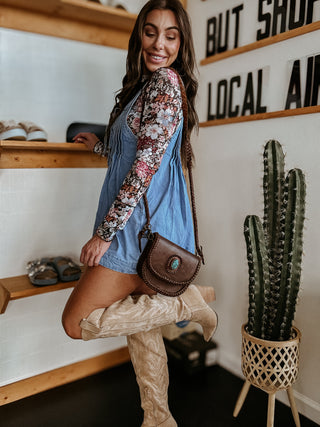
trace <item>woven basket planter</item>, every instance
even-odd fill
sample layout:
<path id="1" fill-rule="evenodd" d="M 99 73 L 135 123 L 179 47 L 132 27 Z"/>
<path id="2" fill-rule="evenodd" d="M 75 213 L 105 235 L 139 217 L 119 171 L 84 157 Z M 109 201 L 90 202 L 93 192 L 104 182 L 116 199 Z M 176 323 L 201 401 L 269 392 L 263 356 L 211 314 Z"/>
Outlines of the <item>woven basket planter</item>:
<path id="1" fill-rule="evenodd" d="M 293 327 L 293 338 L 286 341 L 270 341 L 257 338 L 247 333 L 245 324 L 242 327 L 242 354 L 241 358 L 242 364 L 242 371 L 247 380 L 253 385 L 267 392 L 271 393 L 283 389 L 287 389 L 295 382 L 298 373 L 299 357 L 299 345 L 301 337 L 301 333 L 297 328 Z"/>
<path id="2" fill-rule="evenodd" d="M 293 394 L 292 385 L 297 378 L 299 362 L 299 345 L 301 338 L 301 332 L 296 328 L 292 327 L 292 339 L 285 341 L 270 341 L 257 338 L 249 334 L 246 330 L 246 325 L 242 325 L 242 350 L 241 361 L 242 371 L 246 379 L 235 406 L 233 416 L 237 417 L 245 400 L 251 385 L 253 385 L 268 393 L 268 404 L 267 427 L 274 427 L 275 397 L 277 391 L 285 389 L 287 393 L 296 427 L 300 427 L 299 414 L 297 410 Z"/>

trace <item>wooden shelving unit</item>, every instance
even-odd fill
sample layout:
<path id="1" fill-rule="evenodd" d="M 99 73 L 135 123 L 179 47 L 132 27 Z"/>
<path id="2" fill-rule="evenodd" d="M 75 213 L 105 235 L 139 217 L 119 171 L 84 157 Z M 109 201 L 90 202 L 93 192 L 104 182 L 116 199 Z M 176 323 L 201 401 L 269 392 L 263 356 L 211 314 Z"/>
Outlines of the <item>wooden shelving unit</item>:
<path id="1" fill-rule="evenodd" d="M 63 38 L 119 48 L 123 49 L 127 49 L 129 37 L 134 25 L 136 15 L 125 11 L 86 0 L 0 0 L 0 27 L 13 29 Z"/>
<path id="2" fill-rule="evenodd" d="M 119 48 L 127 49 L 128 40 L 135 21 L 136 16 L 127 12 L 84 0 L 0 0 L 0 27 L 25 31 Z M 0 169 L 23 168 L 107 168 L 107 161 L 88 150 L 84 144 L 26 141 L 2 140 L 0 144 Z M 55 285 L 39 287 L 33 286 L 26 275 L 6 278 L 0 280 L 0 313 L 4 313 L 9 301 L 34 295 L 56 291 L 74 286 L 76 282 L 61 282 Z"/>
<path id="3" fill-rule="evenodd" d="M 89 151 L 84 144 L 74 143 L 59 143 L 47 142 L 25 141 L 2 140 L 0 143 L 0 169 L 19 168 L 107 168 L 107 160 Z"/>
<path id="4" fill-rule="evenodd" d="M 54 285 L 42 286 L 36 286 L 32 285 L 27 275 L 18 276 L 0 279 L 0 314 L 4 313 L 10 300 L 14 300 L 22 298 L 45 293 L 52 292 L 63 289 L 74 287 L 77 282 L 76 281 L 66 282 L 60 282 Z"/>

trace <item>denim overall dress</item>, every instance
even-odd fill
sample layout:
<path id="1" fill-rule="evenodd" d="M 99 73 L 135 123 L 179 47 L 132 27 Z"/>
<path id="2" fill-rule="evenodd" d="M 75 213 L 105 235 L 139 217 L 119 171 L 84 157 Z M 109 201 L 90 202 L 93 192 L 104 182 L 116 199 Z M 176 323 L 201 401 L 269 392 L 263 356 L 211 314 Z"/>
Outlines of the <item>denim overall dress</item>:
<path id="1" fill-rule="evenodd" d="M 193 253 L 195 249 L 193 223 L 188 195 L 180 158 L 180 149 L 183 125 L 183 119 L 171 138 L 158 170 L 153 177 L 146 193 L 150 212 L 152 232 L 156 232 Z M 113 124 L 110 133 L 108 163 L 108 168 L 100 196 L 94 229 L 95 232 L 106 215 L 117 196 L 125 178 L 131 168 L 136 156 L 138 138 L 133 133 L 127 123 L 128 114 L 139 95 L 140 90 L 126 107 Z M 119 272 L 131 274 L 137 274 L 136 266 L 140 255 L 138 234 L 146 223 L 146 216 L 143 198 L 141 198 L 123 229 L 117 231 L 108 250 L 101 258 L 100 265 Z M 142 251 L 147 241 L 144 237 L 141 241 Z"/>

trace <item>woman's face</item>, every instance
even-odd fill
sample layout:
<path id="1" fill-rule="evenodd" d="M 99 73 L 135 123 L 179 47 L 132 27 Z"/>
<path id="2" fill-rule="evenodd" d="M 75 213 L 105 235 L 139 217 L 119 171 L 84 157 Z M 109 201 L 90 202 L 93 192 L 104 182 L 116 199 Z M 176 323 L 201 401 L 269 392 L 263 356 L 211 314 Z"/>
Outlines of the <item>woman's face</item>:
<path id="1" fill-rule="evenodd" d="M 143 31 L 142 40 L 142 56 L 144 63 L 144 72 L 152 73 L 161 67 L 170 67 L 175 60 L 177 58 L 180 46 L 180 34 L 178 24 L 174 13 L 170 10 L 161 10 L 155 9 L 148 14 L 146 20 Z"/>

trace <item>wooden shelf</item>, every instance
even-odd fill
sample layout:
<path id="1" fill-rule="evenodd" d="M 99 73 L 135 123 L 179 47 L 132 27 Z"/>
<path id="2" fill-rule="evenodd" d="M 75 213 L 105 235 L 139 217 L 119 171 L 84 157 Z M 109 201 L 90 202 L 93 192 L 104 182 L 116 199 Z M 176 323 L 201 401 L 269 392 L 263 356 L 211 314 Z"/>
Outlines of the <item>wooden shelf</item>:
<path id="1" fill-rule="evenodd" d="M 41 34 L 80 41 L 119 48 L 123 49 L 127 49 L 129 37 L 135 23 L 136 15 L 127 12 L 123 10 L 102 5 L 91 1 L 83 0 L 0 0 L 1 9 L 0 18 L 0 26 L 2 27 Z"/>
<path id="2" fill-rule="evenodd" d="M 4 313 L 10 300 L 14 300 L 40 294 L 47 293 L 69 288 L 74 287 L 77 281 L 65 282 L 60 282 L 54 285 L 42 286 L 36 286 L 32 285 L 27 275 L 18 276 L 0 279 L 0 314 Z"/>
<path id="3" fill-rule="evenodd" d="M 0 387 L 0 406 L 7 404 L 68 383 L 90 376 L 108 369 L 130 361 L 130 355 L 127 347 L 121 347 L 116 349 L 95 357 L 77 362 L 21 380 Z"/>
<path id="4" fill-rule="evenodd" d="M 199 127 L 206 127 L 223 125 L 235 123 L 246 122 L 250 121 L 271 119 L 278 118 L 288 117 L 307 114 L 320 113 L 320 105 L 312 106 L 293 109 L 283 110 L 276 111 L 249 115 L 245 116 L 240 116 L 232 118 L 218 119 L 202 122 L 199 123 Z"/>
<path id="5" fill-rule="evenodd" d="M 84 144 L 74 143 L 58 143 L 48 142 L 24 141 L 2 140 L 0 143 L 0 169 L 33 168 L 107 168 L 107 160 L 89 151 Z"/>

